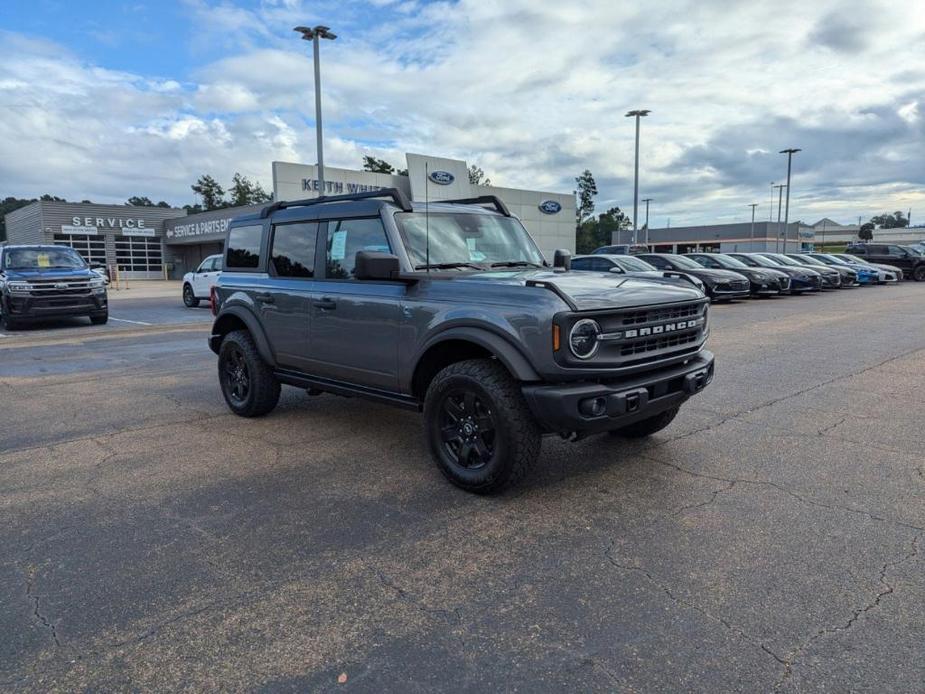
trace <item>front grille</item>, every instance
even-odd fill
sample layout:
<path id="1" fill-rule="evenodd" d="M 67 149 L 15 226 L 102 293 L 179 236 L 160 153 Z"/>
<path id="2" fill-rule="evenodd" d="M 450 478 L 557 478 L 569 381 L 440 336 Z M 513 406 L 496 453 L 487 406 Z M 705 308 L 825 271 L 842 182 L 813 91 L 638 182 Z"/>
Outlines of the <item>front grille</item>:
<path id="1" fill-rule="evenodd" d="M 750 286 L 748 280 L 733 280 L 726 282 L 720 283 L 715 286 L 715 291 L 724 292 L 736 292 L 749 290 Z"/>
<path id="2" fill-rule="evenodd" d="M 675 347 L 681 347 L 688 345 L 697 341 L 699 331 L 679 334 L 654 339 L 640 340 L 624 345 L 621 349 L 621 356 L 633 356 L 650 352 L 663 350 Z"/>
<path id="3" fill-rule="evenodd" d="M 668 308 L 637 311 L 630 312 L 623 314 L 622 325 L 633 325 L 651 323 L 670 320 L 677 320 L 689 317 L 694 317 L 700 315 L 700 306 L 696 304 L 690 305 L 682 305 Z"/>

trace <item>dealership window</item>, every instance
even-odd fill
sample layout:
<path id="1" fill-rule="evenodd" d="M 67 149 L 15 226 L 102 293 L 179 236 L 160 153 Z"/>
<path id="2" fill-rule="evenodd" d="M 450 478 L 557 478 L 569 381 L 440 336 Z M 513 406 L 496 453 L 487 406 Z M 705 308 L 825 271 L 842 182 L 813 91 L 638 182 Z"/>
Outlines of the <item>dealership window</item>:
<path id="1" fill-rule="evenodd" d="M 326 273 L 327 279 L 353 279 L 355 275 L 355 255 L 360 250 L 391 252 L 381 220 L 376 219 L 354 219 L 328 222 Z"/>
<path id="2" fill-rule="evenodd" d="M 262 226 L 255 225 L 232 228 L 229 233 L 227 245 L 227 255 L 226 268 L 254 269 L 259 266 L 262 234 Z"/>
<path id="3" fill-rule="evenodd" d="M 297 223 L 274 226 L 274 230 L 271 254 L 272 267 L 276 275 L 282 277 L 309 278 L 313 277 L 314 271 L 316 240 L 318 227 L 318 223 Z"/>
<path id="4" fill-rule="evenodd" d="M 106 265 L 106 258 L 105 239 L 99 236 L 87 235 L 55 234 L 53 240 L 56 245 L 69 246 L 79 253 L 88 264 L 95 264 Z"/>
<path id="5" fill-rule="evenodd" d="M 134 272 L 161 272 L 163 265 L 161 238 L 126 236 L 117 236 L 115 240 L 116 262 L 120 270 Z"/>

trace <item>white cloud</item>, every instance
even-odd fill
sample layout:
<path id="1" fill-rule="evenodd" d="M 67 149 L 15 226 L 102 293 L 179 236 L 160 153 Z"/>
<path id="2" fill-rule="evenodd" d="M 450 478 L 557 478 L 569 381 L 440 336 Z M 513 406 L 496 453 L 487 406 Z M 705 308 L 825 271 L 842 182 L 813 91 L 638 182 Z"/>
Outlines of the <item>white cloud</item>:
<path id="1" fill-rule="evenodd" d="M 265 0 L 252 8 L 190 0 L 187 4 L 205 33 L 196 40 L 221 44 L 226 57 L 194 69 L 190 75 L 140 76 L 86 64 L 58 47 L 17 37 L 18 49 L 0 54 L 0 178 L 11 194 L 54 192 L 77 198 L 144 194 L 182 202 L 189 200 L 188 184 L 203 171 L 224 179 L 237 169 L 269 185 L 271 159 L 315 161 L 311 48 L 291 33 L 295 23 L 328 23 L 340 38 L 321 45 L 327 161 L 334 166 L 356 167 L 366 152 L 400 164 L 403 151 L 430 152 L 476 160 L 497 184 L 568 191 L 581 170 L 591 168 L 600 185 L 599 205 L 632 206 L 633 127 L 624 114 L 630 107 L 653 109 L 642 125 L 642 197 L 653 197 L 653 224 L 745 219 L 750 201 L 767 206 L 768 183 L 785 175 L 785 160 L 776 151 L 790 145 L 804 148 L 794 161 L 793 214 L 812 217 L 904 207 L 925 185 L 925 129 L 917 107 L 925 94 L 925 17 L 920 9 L 898 3 L 858 0 L 809 3 L 793 0 L 770 5 L 677 1 L 642 5 L 599 1 L 561 3 L 515 0 L 499 3 L 312 2 Z M 136 169 L 146 172 L 136 180 L 124 176 Z"/>

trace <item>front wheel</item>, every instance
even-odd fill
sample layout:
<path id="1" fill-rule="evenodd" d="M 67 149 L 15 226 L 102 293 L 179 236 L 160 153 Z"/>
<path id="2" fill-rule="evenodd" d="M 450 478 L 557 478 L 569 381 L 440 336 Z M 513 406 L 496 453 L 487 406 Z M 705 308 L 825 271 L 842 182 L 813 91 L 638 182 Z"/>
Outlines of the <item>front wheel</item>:
<path id="1" fill-rule="evenodd" d="M 532 416 L 517 383 L 499 362 L 488 359 L 473 359 L 452 364 L 438 373 L 429 386 L 425 399 L 424 416 L 428 446 L 437 465 L 450 482 L 467 491 L 484 494 L 497 492 L 521 480 L 538 457 L 541 445 L 541 431 Z"/>
<path id="2" fill-rule="evenodd" d="M 195 296 L 192 288 L 190 284 L 185 284 L 183 288 L 183 301 L 186 307 L 192 308 L 199 306 L 199 300 Z"/>
<path id="3" fill-rule="evenodd" d="M 616 436 L 627 438 L 641 438 L 649 436 L 667 427 L 674 419 L 679 412 L 680 406 L 678 406 L 632 424 L 611 431 L 610 433 Z"/>
<path id="4" fill-rule="evenodd" d="M 255 417 L 265 415 L 274 409 L 279 400 L 281 387 L 271 368 L 263 361 L 250 334 L 245 329 L 229 333 L 223 340 L 219 352 L 218 365 L 219 379 L 223 395 L 229 407 L 235 414 L 245 417 Z"/>
<path id="5" fill-rule="evenodd" d="M 925 265 L 920 265 L 914 269 L 913 274 L 913 279 L 918 282 L 925 281 Z"/>

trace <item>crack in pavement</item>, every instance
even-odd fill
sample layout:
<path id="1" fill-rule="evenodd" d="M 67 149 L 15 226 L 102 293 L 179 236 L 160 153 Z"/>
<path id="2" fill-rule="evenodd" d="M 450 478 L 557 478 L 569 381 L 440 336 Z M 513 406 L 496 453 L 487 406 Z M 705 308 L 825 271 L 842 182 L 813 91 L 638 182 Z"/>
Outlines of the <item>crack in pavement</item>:
<path id="1" fill-rule="evenodd" d="M 884 587 L 876 593 L 873 599 L 854 611 L 844 624 L 821 628 L 812 636 L 787 654 L 782 662 L 784 669 L 781 676 L 775 684 L 773 691 L 778 691 L 791 677 L 799 657 L 817 641 L 830 635 L 850 630 L 862 615 L 880 606 L 881 600 L 895 592 L 895 587 L 887 581 L 887 573 L 891 570 L 918 556 L 918 541 L 922 535 L 916 535 L 912 538 L 910 551 L 898 559 L 884 564 L 879 571 L 878 582 Z"/>
<path id="2" fill-rule="evenodd" d="M 689 437 L 721 427 L 727 422 L 764 409 L 793 398 L 797 397 L 840 381 L 849 379 L 879 368 L 891 362 L 899 360 L 924 351 L 920 346 L 908 351 L 890 357 L 878 363 L 848 374 L 842 374 L 790 393 L 767 401 L 749 409 L 726 416 L 721 421 L 698 428 L 677 436 L 660 441 L 652 446 L 657 448 Z"/>
<path id="3" fill-rule="evenodd" d="M 708 507 L 714 503 L 720 494 L 730 490 L 738 483 L 738 480 L 729 480 L 726 485 L 712 491 L 711 495 L 706 501 L 695 504 L 692 504 L 684 506 L 675 511 L 673 515 L 678 516 L 682 515 L 687 512 L 696 509 Z"/>
<path id="4" fill-rule="evenodd" d="M 786 664 L 784 659 L 758 638 L 748 633 L 725 618 L 715 614 L 696 604 L 682 598 L 675 594 L 667 584 L 654 576 L 651 572 L 643 567 L 620 563 L 614 555 L 615 541 L 613 539 L 604 553 L 606 560 L 615 567 L 624 571 L 639 573 L 660 590 L 672 601 L 695 611 L 727 629 L 752 645 L 758 647 L 766 654 L 782 665 Z"/>
<path id="5" fill-rule="evenodd" d="M 50 630 L 51 637 L 56 647 L 61 647 L 61 643 L 58 637 L 56 624 L 40 612 L 40 600 L 39 596 L 33 593 L 35 573 L 35 568 L 29 568 L 26 572 L 26 598 L 33 602 L 33 615 L 45 628 Z"/>

